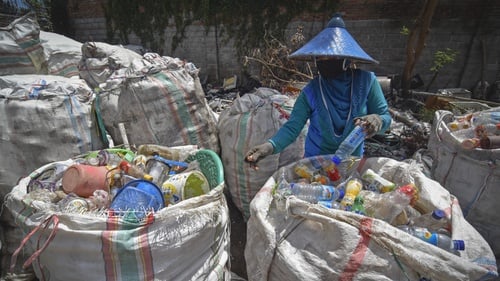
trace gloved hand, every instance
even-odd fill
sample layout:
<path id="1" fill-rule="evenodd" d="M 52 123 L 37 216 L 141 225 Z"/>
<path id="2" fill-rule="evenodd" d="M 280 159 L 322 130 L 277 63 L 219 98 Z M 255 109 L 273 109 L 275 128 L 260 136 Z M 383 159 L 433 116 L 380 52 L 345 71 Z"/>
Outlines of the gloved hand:
<path id="1" fill-rule="evenodd" d="M 381 117 L 377 114 L 371 114 L 364 116 L 356 118 L 355 119 L 355 125 L 361 125 L 364 129 L 365 135 L 366 133 L 366 138 L 369 138 L 373 136 L 378 132 L 379 132 L 382 127 L 382 121 Z"/>
<path id="2" fill-rule="evenodd" d="M 268 142 L 255 146 L 247 152 L 245 159 L 245 160 L 249 162 L 254 163 L 263 158 L 273 153 L 274 148 L 272 144 L 269 142 Z"/>

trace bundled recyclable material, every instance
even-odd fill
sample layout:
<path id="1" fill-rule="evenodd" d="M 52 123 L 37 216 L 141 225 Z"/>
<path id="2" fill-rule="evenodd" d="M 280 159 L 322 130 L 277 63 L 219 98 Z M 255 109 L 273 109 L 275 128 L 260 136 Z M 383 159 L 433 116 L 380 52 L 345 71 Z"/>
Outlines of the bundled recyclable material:
<path id="1" fill-rule="evenodd" d="M 172 146 L 195 145 L 212 150 L 218 154 L 220 150 L 215 117 L 208 106 L 198 76 L 198 69 L 191 63 L 187 63 L 181 59 L 163 56 L 153 53 L 148 53 L 143 56 L 132 60 L 127 68 L 121 68 L 112 73 L 105 82 L 99 85 L 99 92 L 96 96 L 96 108 L 99 112 L 104 126 L 116 144 L 125 144 L 125 139 L 118 124 L 123 124 L 128 142 L 135 145 L 148 144 L 168 144 Z"/>
<path id="2" fill-rule="evenodd" d="M 310 173 L 325 174 L 322 163 L 331 161 L 333 155 L 323 155 L 304 159 L 281 168 L 270 177 L 253 199 L 250 206 L 251 215 L 247 225 L 247 239 L 245 254 L 247 264 L 248 280 L 423 280 L 486 280 L 498 277 L 495 257 L 488 243 L 464 217 L 456 198 L 436 182 L 430 179 L 412 164 L 385 158 L 352 159 L 339 163 L 337 167 L 341 177 L 339 181 L 322 183 L 314 182 L 314 176 L 301 177 L 296 168 L 299 166 Z M 392 186 L 384 190 L 372 187 L 374 173 L 385 180 L 385 186 Z M 294 190 L 294 183 L 312 188 L 303 190 L 307 197 Z M 369 170 L 370 177 L 361 177 Z M 341 203 L 349 193 L 348 202 Z"/>
<path id="3" fill-rule="evenodd" d="M 496 256 L 500 256 L 500 217 L 496 209 L 497 199 L 500 194 L 498 187 L 500 180 L 500 149 L 496 148 L 499 133 L 498 126 L 500 122 L 500 107 L 469 113 L 466 118 L 454 116 L 451 112 L 442 110 L 435 112 L 431 133 L 429 140 L 428 147 L 433 157 L 431 176 L 450 192 L 458 198 L 465 217 L 485 238 L 491 246 Z M 470 121 L 470 127 L 466 129 L 454 130 L 449 125 L 458 119 Z"/>
<path id="4" fill-rule="evenodd" d="M 151 173 L 148 166 L 141 163 L 157 156 L 139 154 L 134 150 L 116 148 L 94 151 L 63 161 L 53 162 L 39 168 L 20 181 L 7 196 L 6 204 L 24 234 L 24 239 L 19 240 L 17 251 L 12 254 L 12 269 L 18 262 L 28 267 L 31 263 L 38 279 L 45 280 L 49 275 L 51 280 L 122 280 L 131 278 L 135 280 L 229 280 L 229 213 L 223 192 L 224 176 L 220 159 L 213 151 L 194 147 L 180 152 L 176 147 L 152 146 L 183 158 L 161 159 L 168 168 L 156 173 Z M 18 260 L 18 253 L 22 250 L 32 255 L 26 260 Z M 162 183 L 155 180 L 150 173 L 165 179 Z M 146 143 L 141 151 L 151 151 Z M 37 242 L 41 239 L 47 242 L 42 246 Z M 196 252 L 196 255 L 185 255 L 186 252 Z M 66 250 L 71 244 L 71 254 Z"/>

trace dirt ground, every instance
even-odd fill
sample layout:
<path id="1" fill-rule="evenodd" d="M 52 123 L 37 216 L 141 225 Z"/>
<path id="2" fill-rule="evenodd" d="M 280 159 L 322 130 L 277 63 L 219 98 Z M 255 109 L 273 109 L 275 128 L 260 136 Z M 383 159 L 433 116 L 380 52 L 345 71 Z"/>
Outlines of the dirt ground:
<path id="1" fill-rule="evenodd" d="M 246 265 L 244 256 L 244 252 L 246 241 L 246 236 L 247 230 L 246 223 L 243 218 L 242 214 L 232 201 L 231 196 L 229 192 L 226 187 L 224 193 L 226 197 L 230 214 L 231 228 L 230 240 L 231 268 L 232 274 L 238 276 L 232 276 L 232 281 L 241 280 L 247 280 L 247 276 Z"/>

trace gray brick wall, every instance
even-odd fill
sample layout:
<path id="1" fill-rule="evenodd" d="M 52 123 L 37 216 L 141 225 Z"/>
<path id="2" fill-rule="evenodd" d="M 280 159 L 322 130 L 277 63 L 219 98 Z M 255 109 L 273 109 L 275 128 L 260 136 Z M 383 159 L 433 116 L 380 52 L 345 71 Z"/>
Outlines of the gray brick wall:
<path id="1" fill-rule="evenodd" d="M 500 43 L 500 5 L 489 10 L 487 15 L 483 18 L 484 22 L 477 28 L 476 21 L 472 19 L 467 21 L 435 18 L 432 23 L 425 50 L 419 60 L 413 73 L 421 76 L 425 83 L 430 83 L 433 73 L 428 69 L 432 68 L 434 52 L 450 48 L 459 52 L 454 63 L 443 67 L 430 90 L 459 87 L 472 89 L 484 72 L 484 79 L 491 83 L 500 78 L 499 65 L 500 51 L 498 47 Z M 370 55 L 380 61 L 379 65 L 362 66 L 363 68 L 374 71 L 377 75 L 399 74 L 405 65 L 407 36 L 400 34 L 401 29 L 404 25 L 410 27 L 412 23 L 401 20 L 373 19 L 375 20 L 345 20 L 347 28 L 351 34 Z M 215 35 L 213 29 L 206 33 L 203 26 L 193 25 L 186 30 L 187 37 L 175 51 L 171 50 L 171 40 L 167 40 L 165 45 L 166 55 L 183 59 L 194 63 L 200 70 L 200 77 L 209 81 L 221 80 L 234 74 L 240 75 L 241 69 L 241 61 L 237 57 L 235 48 L 231 42 L 224 44 L 219 39 L 219 49 L 217 53 Z M 72 24 L 75 30 L 75 39 L 81 42 L 92 40 L 106 42 L 105 20 L 101 17 L 95 18 L 77 18 L 72 20 Z M 307 40 L 323 29 L 325 22 L 297 22 L 290 24 L 287 34 L 294 34 L 297 24 L 302 24 L 304 28 L 304 34 Z M 130 36 L 131 44 L 141 44 L 137 37 Z M 167 39 L 175 31 L 167 29 Z"/>

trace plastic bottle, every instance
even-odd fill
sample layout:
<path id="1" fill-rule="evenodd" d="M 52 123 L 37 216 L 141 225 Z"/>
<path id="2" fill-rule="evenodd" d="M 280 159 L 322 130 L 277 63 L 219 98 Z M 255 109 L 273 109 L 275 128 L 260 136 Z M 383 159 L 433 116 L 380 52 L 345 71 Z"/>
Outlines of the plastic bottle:
<path id="1" fill-rule="evenodd" d="M 473 114 L 471 119 L 471 123 L 473 127 L 477 127 L 478 125 L 495 124 L 495 125 L 499 123 L 500 123 L 500 111 L 481 111 L 483 112 L 478 112 Z"/>
<path id="2" fill-rule="evenodd" d="M 384 178 L 376 173 L 372 170 L 371 169 L 367 169 L 362 175 L 362 179 L 369 183 L 368 187 L 367 189 L 381 193 L 389 192 L 395 189 L 396 185 L 392 182 Z"/>
<path id="3" fill-rule="evenodd" d="M 355 197 L 354 202 L 351 209 L 352 212 L 363 215 L 366 215 L 366 211 L 363 205 L 364 205 L 364 199 L 360 196 L 359 195 Z"/>
<path id="4" fill-rule="evenodd" d="M 482 149 L 495 149 L 500 148 L 500 136 L 484 136 L 486 137 L 482 137 L 479 142 Z"/>
<path id="5" fill-rule="evenodd" d="M 358 195 L 362 188 L 362 183 L 359 179 L 355 178 L 353 178 L 348 180 L 345 186 L 345 194 L 343 198 L 340 203 L 342 208 L 349 211 L 354 203 L 354 201 L 357 195 Z"/>
<path id="6" fill-rule="evenodd" d="M 318 201 L 318 204 L 327 208 L 332 209 L 341 209 L 340 203 L 334 200 L 322 200 Z"/>
<path id="7" fill-rule="evenodd" d="M 456 253 L 465 249 L 465 244 L 463 240 L 454 240 L 448 235 L 441 233 L 432 232 L 427 229 L 422 227 L 400 226 L 399 229 L 404 231 L 428 243 L 438 247 L 449 252 Z"/>
<path id="8" fill-rule="evenodd" d="M 152 178 L 152 182 L 156 184 L 157 185 L 162 186 L 164 182 L 167 178 L 170 171 L 170 167 L 161 161 L 158 160 L 153 158 L 151 158 L 147 161 L 146 166 L 146 168 L 148 172 L 151 176 Z"/>
<path id="9" fill-rule="evenodd" d="M 339 162 L 339 163 L 343 160 L 347 159 L 354 151 L 363 141 L 365 138 L 365 134 L 363 130 L 363 127 L 357 124 L 351 132 L 344 140 L 339 146 L 332 159 L 337 158 L 334 160 Z"/>
<path id="10" fill-rule="evenodd" d="M 314 172 L 308 167 L 305 164 L 301 163 L 297 165 L 296 165 L 294 169 L 294 172 L 300 177 L 309 181 L 311 181 Z"/>
<path id="11" fill-rule="evenodd" d="M 340 173 L 337 167 L 341 162 L 339 158 L 332 157 L 331 160 L 323 164 L 323 169 L 327 175 L 328 178 L 333 182 L 335 182 L 342 178 L 341 177 Z"/>
<path id="12" fill-rule="evenodd" d="M 448 224 L 448 221 L 446 217 L 446 213 L 442 210 L 440 209 L 436 209 L 432 211 L 432 212 L 424 214 L 420 216 L 410 220 L 410 225 L 413 226 L 420 227 L 424 227 L 431 231 L 432 231 L 436 232 L 442 228 L 446 228 Z"/>
<path id="13" fill-rule="evenodd" d="M 291 183 L 290 188 L 293 194 L 298 198 L 311 203 L 318 203 L 318 201 L 333 201 L 342 198 L 343 194 L 342 190 L 334 188 L 333 186 L 317 184 L 295 183 Z"/>
<path id="14" fill-rule="evenodd" d="M 129 175 L 138 179 L 144 179 L 150 181 L 152 181 L 152 176 L 146 173 L 136 166 L 124 160 L 119 163 L 120 170 L 121 169 L 125 173 Z"/>
<path id="15" fill-rule="evenodd" d="M 417 195 L 416 187 L 413 185 L 406 185 L 396 189 L 393 191 L 385 193 L 363 192 L 362 194 L 364 201 L 364 206 L 368 215 L 378 219 L 382 219 L 390 224 L 407 206 L 412 205 L 416 201 Z"/>

